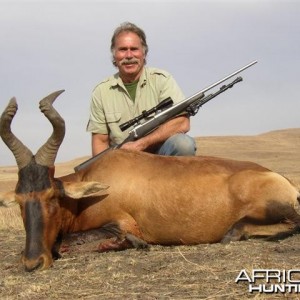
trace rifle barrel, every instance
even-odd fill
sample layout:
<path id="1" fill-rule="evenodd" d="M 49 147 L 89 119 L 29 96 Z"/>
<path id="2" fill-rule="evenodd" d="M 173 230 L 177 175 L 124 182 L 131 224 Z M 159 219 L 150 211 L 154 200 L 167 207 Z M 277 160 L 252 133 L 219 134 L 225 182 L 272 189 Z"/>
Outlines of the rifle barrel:
<path id="1" fill-rule="evenodd" d="M 257 63 L 257 59 L 256 61 L 254 61 L 241 68 L 227 76 L 209 86 L 205 88 L 196 94 L 200 93 L 204 93 L 209 90 L 220 84 L 225 81 L 241 72 L 248 68 Z"/>

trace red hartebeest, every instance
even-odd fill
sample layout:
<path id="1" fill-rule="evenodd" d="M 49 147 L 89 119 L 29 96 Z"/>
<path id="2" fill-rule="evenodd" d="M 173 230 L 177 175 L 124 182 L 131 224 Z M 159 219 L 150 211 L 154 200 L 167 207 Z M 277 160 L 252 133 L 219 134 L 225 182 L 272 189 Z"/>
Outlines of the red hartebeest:
<path id="1" fill-rule="evenodd" d="M 130 247 L 145 247 L 149 244 L 173 245 L 224 242 L 240 239 L 245 233 L 248 225 L 275 224 L 285 220 L 293 224 L 293 229 L 286 231 L 286 235 L 298 230 L 300 223 L 300 217 L 294 209 L 300 199 L 299 191 L 285 178 L 257 164 L 211 157 L 168 157 L 123 150 L 114 150 L 108 151 L 87 168 L 60 178 L 54 178 L 54 164 L 56 155 L 65 133 L 64 121 L 52 105 L 61 90 L 48 96 L 40 102 L 40 109 L 53 125 L 53 134 L 34 156 L 31 151 L 19 141 L 11 131 L 11 122 L 17 110 L 16 99 L 12 99 L 2 114 L 0 122 L 0 135 L 14 155 L 19 169 L 18 180 L 15 191 L 15 200 L 19 203 L 26 233 L 26 242 L 22 260 L 27 271 L 49 267 L 58 253 L 62 237 L 69 233 L 77 232 L 96 231 L 101 240 L 98 251 L 118 250 Z"/>

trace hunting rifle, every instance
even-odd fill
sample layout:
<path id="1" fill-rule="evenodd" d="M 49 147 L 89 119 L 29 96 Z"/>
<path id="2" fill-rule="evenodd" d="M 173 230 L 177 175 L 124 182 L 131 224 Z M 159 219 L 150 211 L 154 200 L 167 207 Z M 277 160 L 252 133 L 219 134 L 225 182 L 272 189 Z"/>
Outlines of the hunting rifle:
<path id="1" fill-rule="evenodd" d="M 110 150 L 119 148 L 124 144 L 128 142 L 137 140 L 150 133 L 162 124 L 180 114 L 184 112 L 193 117 L 198 111 L 201 106 L 228 89 L 231 88 L 237 83 L 242 81 L 242 77 L 238 77 L 230 83 L 221 87 L 217 92 L 208 95 L 204 97 L 204 93 L 220 84 L 248 68 L 257 63 L 257 61 L 254 61 L 234 72 L 200 91 L 188 98 L 174 104 L 171 98 L 168 98 L 164 100 L 156 106 L 147 111 L 143 111 L 142 114 L 120 125 L 120 129 L 123 131 L 131 127 L 133 127 L 129 132 L 128 136 L 122 143 L 112 146 L 89 159 L 80 164 L 74 168 L 76 172 L 86 167 L 104 153 Z M 148 119 L 147 118 L 152 115 L 154 115 Z"/>

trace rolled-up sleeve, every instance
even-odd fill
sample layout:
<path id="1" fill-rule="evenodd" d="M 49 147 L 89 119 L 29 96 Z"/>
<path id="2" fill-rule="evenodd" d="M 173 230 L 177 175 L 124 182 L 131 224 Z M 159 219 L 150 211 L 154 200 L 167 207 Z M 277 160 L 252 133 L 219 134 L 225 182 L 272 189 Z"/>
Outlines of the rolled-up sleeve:
<path id="1" fill-rule="evenodd" d="M 101 98 L 101 94 L 99 90 L 95 89 L 93 92 L 90 105 L 90 114 L 86 130 L 93 133 L 108 134 L 108 130 L 107 126 L 106 119 L 103 109 Z"/>

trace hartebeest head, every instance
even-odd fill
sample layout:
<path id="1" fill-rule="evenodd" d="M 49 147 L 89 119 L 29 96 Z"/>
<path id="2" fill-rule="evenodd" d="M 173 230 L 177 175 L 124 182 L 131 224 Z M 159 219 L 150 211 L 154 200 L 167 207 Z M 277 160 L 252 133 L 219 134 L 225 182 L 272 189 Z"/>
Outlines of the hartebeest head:
<path id="1" fill-rule="evenodd" d="M 11 132 L 11 122 L 17 111 L 18 106 L 15 98 L 12 98 L 3 113 L 0 120 L 0 134 L 3 140 L 14 155 L 18 166 L 18 180 L 15 191 L 15 201 L 19 203 L 26 233 L 26 239 L 25 250 L 22 256 L 22 261 L 27 271 L 31 271 L 39 268 L 43 269 L 49 267 L 52 263 L 54 258 L 59 257 L 58 250 L 61 235 L 60 233 L 62 220 L 60 202 L 64 196 L 75 198 L 87 197 L 96 195 L 101 190 L 108 188 L 96 182 L 83 182 L 66 183 L 54 178 L 54 164 L 57 153 L 65 134 L 65 124 L 63 119 L 52 105 L 55 100 L 64 90 L 53 93 L 40 101 L 40 109 L 52 124 L 53 130 L 52 134 L 45 144 L 39 149 L 35 155 Z"/>

